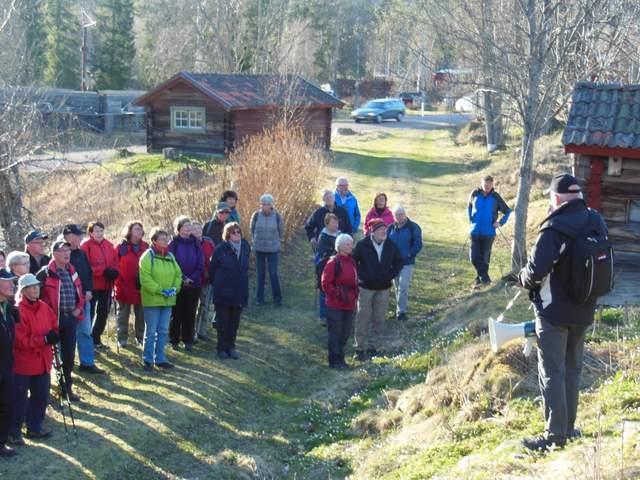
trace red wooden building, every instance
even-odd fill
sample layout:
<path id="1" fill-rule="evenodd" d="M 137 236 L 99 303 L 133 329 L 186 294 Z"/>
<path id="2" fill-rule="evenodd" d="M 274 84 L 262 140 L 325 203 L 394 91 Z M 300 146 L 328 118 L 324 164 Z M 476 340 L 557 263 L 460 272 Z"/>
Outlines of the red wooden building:
<path id="1" fill-rule="evenodd" d="M 605 304 L 640 304 L 640 85 L 578 83 L 575 88 L 569 116 L 562 140 L 567 153 L 574 154 L 574 174 L 583 184 L 588 205 L 600 211 L 606 219 L 610 237 L 614 243 L 617 274 L 616 281 L 617 285 L 613 293 L 602 300 Z"/>
<path id="2" fill-rule="evenodd" d="M 330 149 L 331 138 L 332 108 L 342 108 L 343 103 L 312 84 L 297 76 L 191 73 L 182 71 L 135 100 L 134 105 L 144 106 L 147 116 L 147 151 L 156 152 L 168 147 L 173 147 L 181 151 L 209 153 L 227 153 L 251 135 L 261 132 L 285 115 L 299 122 L 309 136 L 314 138 L 319 146 Z"/>

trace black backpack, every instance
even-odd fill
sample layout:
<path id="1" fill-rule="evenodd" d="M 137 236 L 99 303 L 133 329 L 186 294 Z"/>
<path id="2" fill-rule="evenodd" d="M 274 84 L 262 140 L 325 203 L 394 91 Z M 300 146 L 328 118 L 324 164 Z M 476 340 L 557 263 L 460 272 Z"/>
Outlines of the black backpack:
<path id="1" fill-rule="evenodd" d="M 551 227 L 573 239 L 573 244 L 566 253 L 565 261 L 569 270 L 568 287 L 569 298 L 579 303 L 588 303 L 610 292 L 614 285 L 614 257 L 612 244 L 607 236 L 600 234 L 600 217 L 596 212 L 589 210 L 589 215 L 586 225 L 577 231 L 558 223 L 552 224 Z"/>

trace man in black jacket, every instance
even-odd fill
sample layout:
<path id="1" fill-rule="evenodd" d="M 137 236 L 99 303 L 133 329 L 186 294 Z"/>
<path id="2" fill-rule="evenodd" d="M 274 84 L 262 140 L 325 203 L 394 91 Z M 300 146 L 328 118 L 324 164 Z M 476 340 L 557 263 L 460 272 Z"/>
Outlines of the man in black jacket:
<path id="1" fill-rule="evenodd" d="M 360 288 L 354 338 L 355 358 L 360 361 L 365 361 L 368 357 L 376 355 L 383 329 L 389 302 L 389 291 L 393 281 L 403 268 L 403 261 L 401 253 L 395 243 L 387 238 L 387 227 L 382 219 L 372 219 L 368 225 L 371 233 L 357 243 L 352 255 L 357 264 L 358 278 Z"/>
<path id="2" fill-rule="evenodd" d="M 575 428 L 585 336 L 588 326 L 594 321 L 595 299 L 582 303 L 573 300 L 569 293 L 569 287 L 571 280 L 572 238 L 561 231 L 572 231 L 576 233 L 584 228 L 590 220 L 590 213 L 597 216 L 596 230 L 600 237 L 605 238 L 607 234 L 606 225 L 598 214 L 588 209 L 583 199 L 580 186 L 573 176 L 564 174 L 554 177 L 550 188 L 552 212 L 541 225 L 535 245 L 526 265 L 519 274 L 519 283 L 529 291 L 536 315 L 536 331 L 538 347 L 538 364 L 539 382 L 544 402 L 545 422 L 544 436 L 525 439 L 522 445 L 531 450 L 546 450 L 554 446 L 562 448 L 568 440 L 580 435 Z"/>
<path id="3" fill-rule="evenodd" d="M 15 336 L 15 325 L 18 321 L 18 313 L 16 308 L 11 305 L 10 301 L 14 293 L 14 282 L 16 278 L 12 273 L 4 269 L 0 269 L 0 457 L 10 457 L 17 454 L 12 448 L 6 445 L 8 438 L 9 426 L 11 419 L 11 409 L 13 405 L 12 389 L 13 347 Z"/>
<path id="4" fill-rule="evenodd" d="M 223 230 L 231 213 L 231 209 L 226 202 L 220 201 L 217 205 L 212 219 L 204 224 L 203 229 L 203 236 L 210 238 L 214 243 L 216 247 L 223 242 Z"/>
<path id="5" fill-rule="evenodd" d="M 24 237 L 25 247 L 25 252 L 29 254 L 30 258 L 30 273 L 35 274 L 42 268 L 48 265 L 50 261 L 50 257 L 45 254 L 45 242 L 49 236 L 38 230 L 32 230 Z"/>
<path id="6" fill-rule="evenodd" d="M 342 207 L 335 205 L 335 196 L 333 192 L 326 189 L 323 193 L 323 206 L 319 207 L 309 218 L 305 224 L 305 230 L 313 249 L 315 250 L 320 234 L 325 227 L 325 218 L 328 213 L 332 213 L 338 217 L 339 223 L 338 229 L 341 233 L 352 234 L 352 229 L 347 211 Z"/>

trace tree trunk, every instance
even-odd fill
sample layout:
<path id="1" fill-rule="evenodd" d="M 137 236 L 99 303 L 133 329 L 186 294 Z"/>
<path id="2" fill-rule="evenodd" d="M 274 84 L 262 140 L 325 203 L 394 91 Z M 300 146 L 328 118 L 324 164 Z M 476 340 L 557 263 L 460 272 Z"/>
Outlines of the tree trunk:
<path id="1" fill-rule="evenodd" d="M 535 135 L 530 125 L 525 125 L 521 146 L 520 159 L 520 166 L 517 197 L 515 208 L 515 218 L 514 237 L 512 245 L 512 251 L 511 264 L 512 272 L 518 272 L 525 264 L 527 257 L 526 245 L 528 210 L 533 168 L 533 152 L 535 141 Z"/>
<path id="2" fill-rule="evenodd" d="M 487 150 L 490 154 L 504 146 L 504 139 L 501 109 L 501 99 L 498 93 L 490 90 L 483 90 L 483 99 L 482 103 L 485 121 L 485 127 L 487 146 Z"/>
<path id="3" fill-rule="evenodd" d="M 2 231 L 4 241 L 7 246 L 7 250 L 23 250 L 23 239 L 25 224 L 23 216 L 23 204 L 20 186 L 16 180 L 18 177 L 18 166 L 0 173 L 0 202 L 3 206 L 0 210 L 0 228 Z"/>

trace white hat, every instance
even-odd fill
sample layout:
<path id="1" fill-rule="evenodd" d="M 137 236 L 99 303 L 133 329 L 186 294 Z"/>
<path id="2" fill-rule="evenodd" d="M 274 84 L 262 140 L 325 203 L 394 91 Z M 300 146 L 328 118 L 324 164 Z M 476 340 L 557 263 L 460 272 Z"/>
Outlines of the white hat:
<path id="1" fill-rule="evenodd" d="M 21 276 L 18 281 L 18 290 L 21 291 L 25 288 L 28 287 L 36 285 L 40 285 L 40 283 L 34 275 L 30 273 L 28 273 Z"/>

